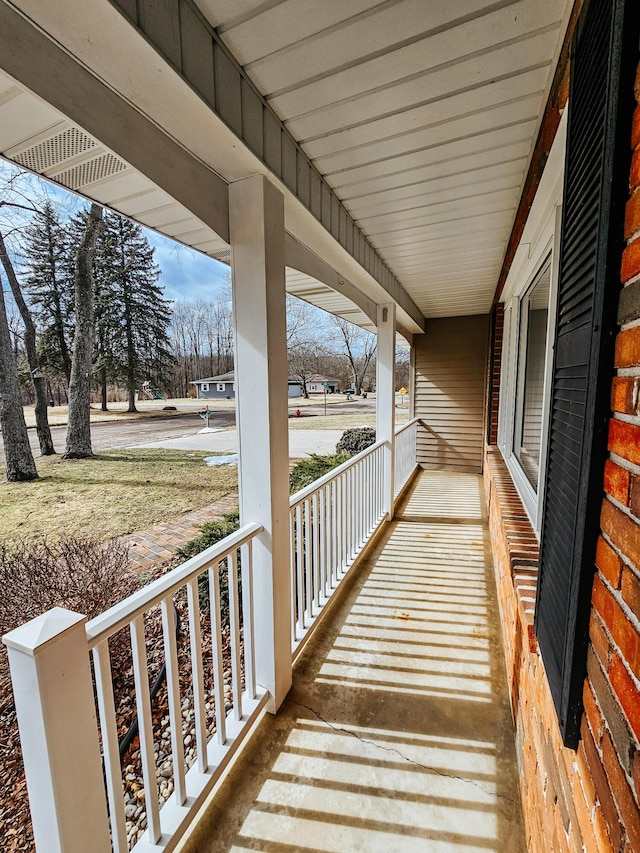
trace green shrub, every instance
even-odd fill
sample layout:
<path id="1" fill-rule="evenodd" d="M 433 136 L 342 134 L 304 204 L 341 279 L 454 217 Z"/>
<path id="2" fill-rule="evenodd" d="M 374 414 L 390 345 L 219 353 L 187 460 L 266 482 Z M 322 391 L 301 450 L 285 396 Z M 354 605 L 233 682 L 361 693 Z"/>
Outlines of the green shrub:
<path id="1" fill-rule="evenodd" d="M 229 535 L 239 529 L 239 512 L 235 511 L 224 515 L 221 519 L 207 522 L 201 526 L 201 532 L 194 538 L 178 548 L 175 553 L 178 558 L 186 559 L 200 553 L 207 548 L 215 544 Z"/>
<path id="2" fill-rule="evenodd" d="M 201 528 L 200 534 L 176 550 L 176 556 L 185 559 L 196 555 L 225 538 L 239 529 L 239 512 L 235 511 L 224 515 L 222 519 L 206 522 Z M 227 565 L 225 559 L 219 563 L 218 568 L 220 588 L 221 612 L 223 623 L 228 622 L 229 612 L 229 598 Z M 209 589 L 208 572 L 204 572 L 198 576 L 198 595 L 200 607 L 203 612 L 209 612 Z M 241 597 L 241 573 L 240 556 L 238 556 L 238 593 Z"/>
<path id="3" fill-rule="evenodd" d="M 336 446 L 336 453 L 346 452 L 350 456 L 356 455 L 375 443 L 376 439 L 376 430 L 371 427 L 365 426 L 346 430 Z"/>
<path id="4" fill-rule="evenodd" d="M 301 460 L 292 470 L 290 474 L 290 493 L 294 494 L 340 465 L 349 459 L 351 454 L 346 452 L 337 452 L 336 454 L 326 455 L 312 454 L 310 458 Z"/>

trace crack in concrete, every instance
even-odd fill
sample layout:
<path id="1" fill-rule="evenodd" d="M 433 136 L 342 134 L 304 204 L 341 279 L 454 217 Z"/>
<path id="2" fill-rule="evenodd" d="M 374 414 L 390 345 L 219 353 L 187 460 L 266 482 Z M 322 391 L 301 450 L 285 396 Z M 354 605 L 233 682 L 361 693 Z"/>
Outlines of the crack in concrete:
<path id="1" fill-rule="evenodd" d="M 311 713 L 320 721 L 335 732 L 350 735 L 363 743 L 386 752 L 395 754 L 405 762 L 445 778 L 458 780 L 474 786 L 488 796 L 493 795 L 516 806 L 520 805 L 519 801 L 505 794 L 495 791 L 489 791 L 477 782 L 466 777 L 444 771 L 432 766 L 422 764 L 405 755 L 399 749 L 382 745 L 363 737 L 351 730 L 332 724 L 321 715 L 317 710 L 312 707 L 289 698 L 287 702 L 307 710 Z"/>

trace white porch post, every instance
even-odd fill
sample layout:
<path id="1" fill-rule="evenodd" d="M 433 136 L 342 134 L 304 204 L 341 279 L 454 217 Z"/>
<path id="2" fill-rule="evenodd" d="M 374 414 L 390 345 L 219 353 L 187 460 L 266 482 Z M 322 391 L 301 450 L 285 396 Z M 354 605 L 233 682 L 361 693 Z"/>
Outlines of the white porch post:
<path id="1" fill-rule="evenodd" d="M 415 360 L 416 352 L 414 343 L 412 342 L 410 349 L 409 385 L 409 394 L 408 417 L 410 420 L 416 417 L 415 410 L 415 368 L 416 370 Z"/>
<path id="2" fill-rule="evenodd" d="M 395 421 L 395 326 L 396 308 L 395 303 L 377 305 L 377 355 L 376 396 L 377 440 L 387 441 L 384 458 L 384 506 L 389 520 L 393 517 L 394 483 L 394 443 Z"/>
<path id="3" fill-rule="evenodd" d="M 111 853 L 111 846 L 97 724 L 85 627 L 86 617 L 62 608 L 55 608 L 6 634 L 2 641 L 7 645 L 37 853 Z"/>
<path id="4" fill-rule="evenodd" d="M 289 552 L 288 427 L 288 373 L 286 343 L 285 260 L 284 204 L 282 193 L 263 176 L 253 176 L 229 185 L 232 278 L 235 342 L 236 408 L 239 460 L 240 522 L 256 521 L 264 526 L 264 531 L 254 543 L 254 574 L 256 676 L 258 683 L 269 691 L 271 697 L 268 710 L 276 712 L 291 687 L 292 673 L 291 606 Z"/>

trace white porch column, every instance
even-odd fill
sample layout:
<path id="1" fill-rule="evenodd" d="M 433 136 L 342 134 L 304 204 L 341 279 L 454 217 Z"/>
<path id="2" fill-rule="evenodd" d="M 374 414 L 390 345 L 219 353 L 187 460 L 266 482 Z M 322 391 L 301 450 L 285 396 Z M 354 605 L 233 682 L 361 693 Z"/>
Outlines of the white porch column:
<path id="1" fill-rule="evenodd" d="M 415 356 L 416 352 L 414 343 L 412 343 L 410 349 L 409 385 L 409 394 L 408 417 L 411 420 L 416 417 L 415 410 L 415 385 L 416 387 L 415 374 L 416 367 L 415 360 Z"/>
<path id="2" fill-rule="evenodd" d="M 262 524 L 265 531 L 254 542 L 254 576 L 256 673 L 257 682 L 269 691 L 271 697 L 268 710 L 277 711 L 291 686 L 291 665 L 292 655 L 289 547 L 288 430 L 288 371 L 286 345 L 285 258 L 284 207 L 283 194 L 263 176 L 253 176 L 229 185 L 233 307 L 235 336 L 236 414 L 238 434 L 240 507 L 241 523 L 252 521 Z"/>
<path id="3" fill-rule="evenodd" d="M 112 853 L 97 724 L 85 627 L 86 617 L 62 608 L 55 608 L 5 635 L 3 641 L 7 647 L 25 769 L 37 853 Z"/>
<path id="4" fill-rule="evenodd" d="M 384 506 L 389 520 L 393 517 L 394 481 L 394 443 L 395 421 L 395 326 L 396 308 L 395 303 L 377 305 L 377 353 L 376 396 L 377 440 L 386 440 L 387 446 L 384 457 Z"/>

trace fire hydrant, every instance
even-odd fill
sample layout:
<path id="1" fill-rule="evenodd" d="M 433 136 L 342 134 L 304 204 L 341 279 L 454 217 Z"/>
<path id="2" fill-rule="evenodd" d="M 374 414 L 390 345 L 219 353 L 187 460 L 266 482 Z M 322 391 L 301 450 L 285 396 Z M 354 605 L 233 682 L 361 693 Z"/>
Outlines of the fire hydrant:
<path id="1" fill-rule="evenodd" d="M 296 409 L 295 414 L 296 417 L 301 417 L 302 414 L 300 408 Z"/>

